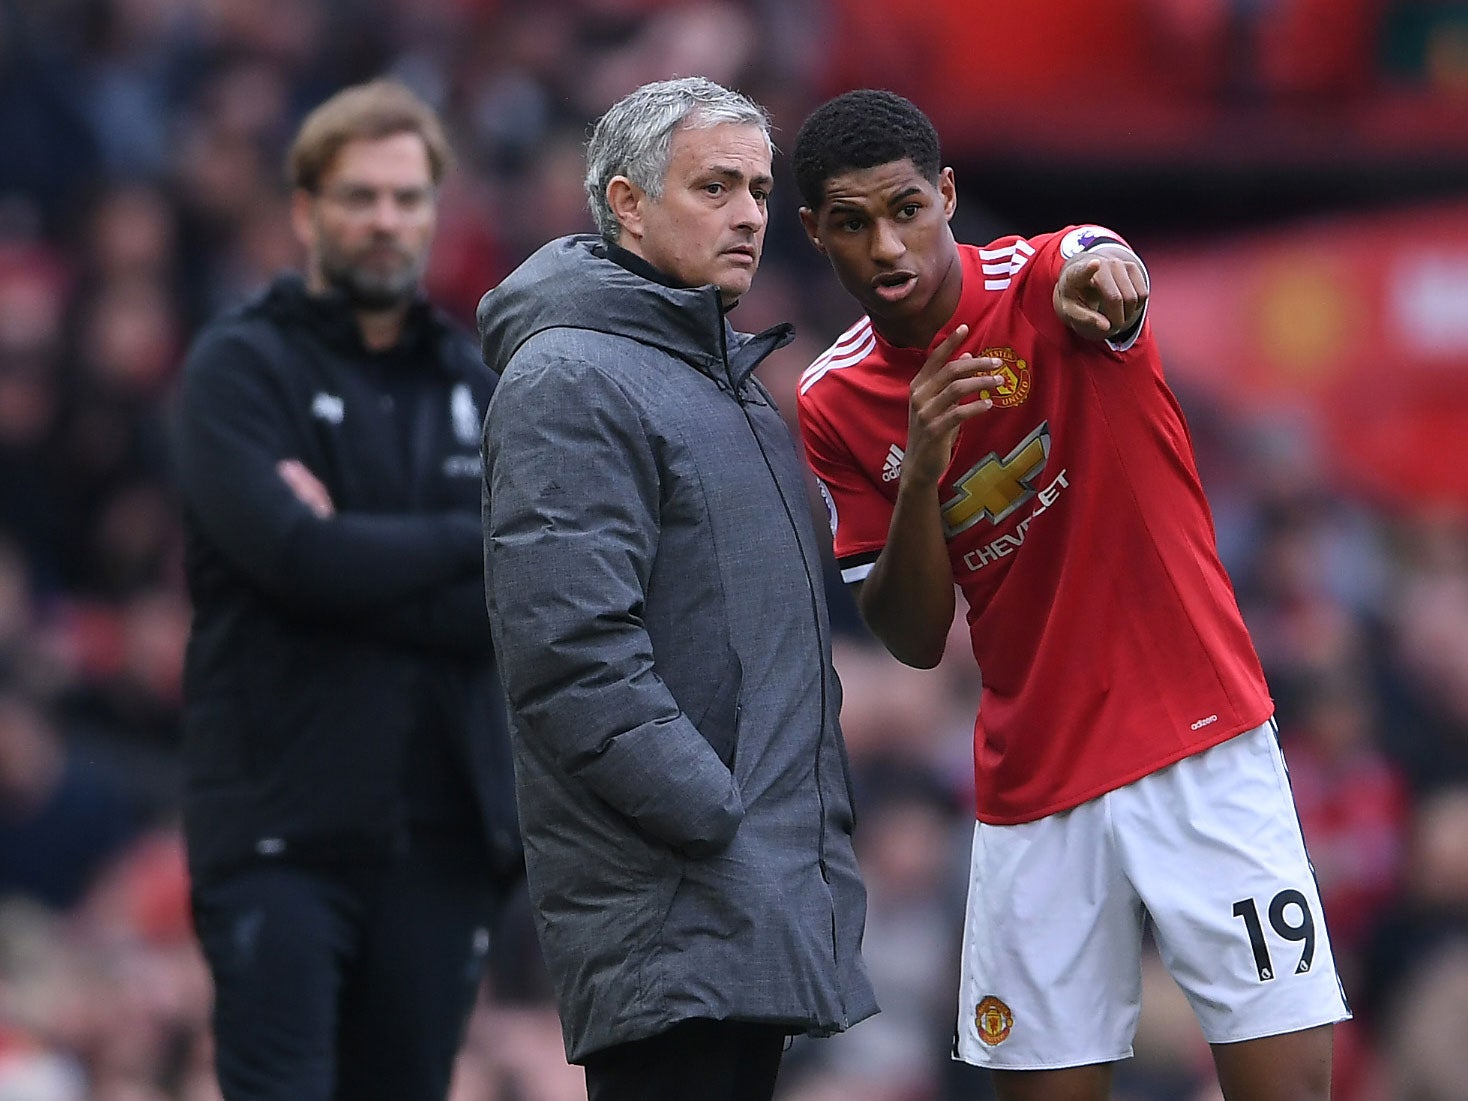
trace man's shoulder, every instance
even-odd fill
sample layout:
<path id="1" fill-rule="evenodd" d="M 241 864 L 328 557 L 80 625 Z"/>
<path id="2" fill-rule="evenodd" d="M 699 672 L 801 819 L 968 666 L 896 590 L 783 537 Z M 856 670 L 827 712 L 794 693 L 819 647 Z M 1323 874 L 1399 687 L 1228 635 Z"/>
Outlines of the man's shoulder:
<path id="1" fill-rule="evenodd" d="M 195 372 L 206 370 L 223 360 L 233 363 L 250 362 L 265 366 L 277 362 L 288 353 L 290 338 L 288 326 L 265 305 L 266 293 L 261 293 L 228 309 L 201 326 L 191 341 L 185 371 Z"/>
<path id="2" fill-rule="evenodd" d="M 968 260 L 980 260 L 997 259 L 999 255 L 1007 256 L 1017 253 L 1021 256 L 1029 256 L 1065 238 L 1067 234 L 1077 229 L 1078 225 L 1068 225 L 1058 229 L 1032 234 L 1014 233 L 1002 234 L 985 243 L 958 243 L 960 254 Z"/>
<path id="3" fill-rule="evenodd" d="M 532 333 L 510 358 L 498 378 L 497 395 L 506 401 L 509 394 L 523 392 L 525 399 L 561 401 L 560 395 L 573 392 L 583 400 L 586 394 L 612 390 L 626 392 L 627 356 L 646 353 L 634 340 L 613 334 L 565 326 L 552 326 Z"/>
<path id="4" fill-rule="evenodd" d="M 1028 268 L 1033 259 L 1040 256 L 1053 266 L 1102 244 L 1115 244 L 1130 248 L 1121 235 L 1094 223 L 1077 223 L 1034 235 L 1010 234 L 997 237 L 986 244 L 959 244 L 959 250 L 966 272 L 976 272 L 982 279 L 986 290 L 1003 290 L 1012 278 Z"/>
<path id="5" fill-rule="evenodd" d="M 858 373 L 873 366 L 879 355 L 877 338 L 869 317 L 864 316 L 848 328 L 805 369 L 801 376 L 797 390 L 797 401 L 802 408 L 813 408 L 833 398 L 834 388 L 827 380 L 842 372 Z"/>
<path id="6" fill-rule="evenodd" d="M 477 338 L 469 329 L 456 318 L 439 308 L 433 307 L 431 315 L 431 323 L 435 331 L 435 354 L 440 366 L 456 376 L 473 381 L 486 382 L 492 386 L 494 376 L 483 360 Z"/>
<path id="7" fill-rule="evenodd" d="M 1049 232 L 1029 237 L 1018 234 L 1010 234 L 998 237 L 983 245 L 961 244 L 959 248 L 966 280 L 972 280 L 986 292 L 994 293 L 1008 290 L 1018 278 L 1032 270 L 1036 256 L 1043 257 L 1054 251 L 1054 244 L 1063 235 L 1058 232 Z M 979 299 L 970 301 L 987 302 L 989 294 Z"/>
<path id="8" fill-rule="evenodd" d="M 468 327 L 456 317 L 440 306 L 430 303 L 429 318 L 441 341 L 456 353 L 466 348 L 472 354 L 477 354 L 478 340 Z"/>
<path id="9" fill-rule="evenodd" d="M 626 379 L 647 364 L 662 364 L 675 358 L 668 351 L 639 340 L 632 335 L 611 331 L 559 324 L 544 327 L 530 334 L 512 356 L 504 371 L 505 378 L 524 372 L 542 373 L 549 371 L 568 377 L 594 376 L 612 379 Z"/>

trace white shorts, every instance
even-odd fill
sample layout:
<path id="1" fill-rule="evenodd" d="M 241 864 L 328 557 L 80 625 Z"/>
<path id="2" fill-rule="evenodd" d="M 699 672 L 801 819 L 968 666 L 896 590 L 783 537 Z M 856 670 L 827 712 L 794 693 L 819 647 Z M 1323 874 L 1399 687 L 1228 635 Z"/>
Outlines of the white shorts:
<path id="1" fill-rule="evenodd" d="M 1140 1006 L 1143 920 L 1150 918 L 1163 962 L 1188 998 L 1210 1043 L 1236 1042 L 1341 1021 L 1350 1016 L 1333 959 L 1312 868 L 1307 856 L 1272 722 L 1065 812 L 1015 826 L 976 825 L 963 947 L 955 1054 L 968 1063 L 1003 1069 L 1040 1070 L 1114 1061 L 1131 1055 Z"/>

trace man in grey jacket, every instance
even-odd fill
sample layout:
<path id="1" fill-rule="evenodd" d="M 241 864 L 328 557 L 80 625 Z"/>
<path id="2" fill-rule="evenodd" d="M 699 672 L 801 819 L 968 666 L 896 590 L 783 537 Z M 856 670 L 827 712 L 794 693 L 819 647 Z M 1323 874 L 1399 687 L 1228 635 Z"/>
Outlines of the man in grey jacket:
<path id="1" fill-rule="evenodd" d="M 508 695 L 528 876 L 540 940 L 557 993 L 569 1059 L 585 1064 L 591 1101 L 763 1101 L 770 1098 L 786 1036 L 837 1033 L 877 1010 L 860 954 L 866 899 L 851 845 L 852 803 L 814 525 L 792 439 L 752 369 L 791 336 L 787 325 L 753 336 L 734 331 L 724 315 L 749 288 L 763 246 L 772 149 L 765 112 L 746 98 L 698 77 L 645 85 L 614 106 L 597 125 L 588 150 L 587 191 L 601 233 L 550 242 L 483 299 L 478 316 L 486 362 L 502 375 L 484 427 L 486 592 L 496 650 Z"/>

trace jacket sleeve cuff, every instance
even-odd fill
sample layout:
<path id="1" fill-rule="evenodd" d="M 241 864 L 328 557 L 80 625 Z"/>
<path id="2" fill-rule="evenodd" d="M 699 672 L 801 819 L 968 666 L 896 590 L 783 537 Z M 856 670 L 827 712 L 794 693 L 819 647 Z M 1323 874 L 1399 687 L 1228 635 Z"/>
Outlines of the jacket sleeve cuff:
<path id="1" fill-rule="evenodd" d="M 610 738 L 602 752 L 582 763 L 576 773 L 602 798 L 652 836 L 687 856 L 702 857 L 716 854 L 731 844 L 744 814 L 743 802 L 732 775 L 703 736 L 682 715 L 674 720 L 651 722 Z"/>

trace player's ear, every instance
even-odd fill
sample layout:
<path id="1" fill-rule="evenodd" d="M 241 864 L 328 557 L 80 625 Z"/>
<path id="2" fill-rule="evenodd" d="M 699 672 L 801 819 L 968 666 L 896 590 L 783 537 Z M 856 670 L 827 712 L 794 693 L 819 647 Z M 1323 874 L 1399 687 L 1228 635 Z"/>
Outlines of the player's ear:
<path id="1" fill-rule="evenodd" d="M 943 200 L 943 208 L 945 219 L 951 221 L 957 207 L 957 194 L 954 174 L 951 167 L 945 167 L 940 171 L 939 182 L 939 191 Z"/>
<path id="2" fill-rule="evenodd" d="M 609 207 L 626 233 L 636 240 L 643 236 L 643 204 L 647 198 L 645 192 L 628 178 L 622 175 L 612 177 L 607 186 L 606 196 Z"/>
<path id="3" fill-rule="evenodd" d="M 826 251 L 825 246 L 821 243 L 817 229 L 817 222 L 815 212 L 808 207 L 802 206 L 799 210 L 799 215 L 802 225 L 811 244 L 823 255 Z"/>

